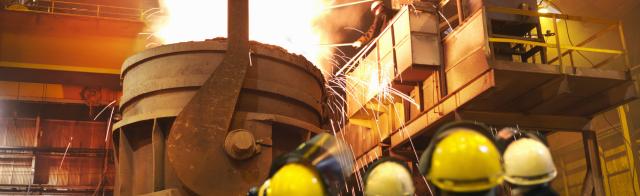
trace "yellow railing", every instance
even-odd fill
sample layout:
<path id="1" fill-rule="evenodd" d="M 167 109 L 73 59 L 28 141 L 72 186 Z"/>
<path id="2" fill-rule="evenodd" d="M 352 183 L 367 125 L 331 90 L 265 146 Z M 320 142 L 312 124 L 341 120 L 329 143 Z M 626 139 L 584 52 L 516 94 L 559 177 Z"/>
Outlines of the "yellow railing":
<path id="1" fill-rule="evenodd" d="M 574 58 L 573 59 L 574 52 L 578 53 L 586 59 L 587 57 L 580 52 L 598 53 L 609 55 L 607 58 L 596 63 L 591 62 L 593 68 L 599 68 L 613 61 L 620 57 L 624 57 L 624 64 L 625 68 L 629 69 L 629 61 L 624 37 L 623 28 L 620 22 L 593 18 L 573 16 L 563 14 L 547 13 L 539 13 L 535 11 L 531 11 L 518 9 L 499 7 L 490 7 L 485 7 L 486 13 L 492 13 L 536 17 L 549 20 L 551 23 L 550 27 L 546 27 L 552 34 L 544 35 L 537 35 L 539 39 L 541 36 L 552 37 L 554 41 L 551 43 L 514 38 L 507 38 L 496 36 L 489 34 L 488 42 L 493 43 L 504 43 L 521 44 L 527 46 L 537 46 L 555 50 L 555 57 L 545 63 L 552 64 L 556 62 L 562 67 L 567 66 L 575 67 Z M 572 43 L 570 35 L 566 34 L 569 30 L 583 32 L 576 28 L 569 28 L 565 23 L 565 30 L 558 29 L 558 23 L 562 22 L 567 23 L 570 21 L 580 23 L 582 27 L 589 24 L 598 30 L 594 33 L 588 35 L 586 39 L 576 44 Z M 613 40 L 620 42 L 620 48 L 616 49 L 597 47 L 587 47 L 587 45 L 594 43 L 594 40 L 599 40 L 611 31 L 617 31 L 617 38 L 620 40 Z M 567 37 L 570 43 L 562 43 L 561 37 Z M 569 55 L 569 63 L 563 58 Z"/>
<path id="2" fill-rule="evenodd" d="M 53 0 L 39 0 L 37 1 L 27 1 L 21 4 L 28 9 L 23 11 L 41 12 L 57 14 L 71 15 L 86 16 L 104 18 L 127 20 L 142 21 L 143 9 L 112 6 L 83 3 Z M 7 3 L 7 6 L 11 6 L 12 3 Z M 18 3 L 16 1 L 12 4 Z"/>

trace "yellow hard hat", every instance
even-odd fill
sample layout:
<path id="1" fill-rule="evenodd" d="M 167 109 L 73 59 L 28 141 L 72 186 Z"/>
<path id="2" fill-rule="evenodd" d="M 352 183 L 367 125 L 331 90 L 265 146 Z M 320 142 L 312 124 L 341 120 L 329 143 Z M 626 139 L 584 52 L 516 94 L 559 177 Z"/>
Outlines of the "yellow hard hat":
<path id="1" fill-rule="evenodd" d="M 390 160 L 385 160 L 371 166 L 373 167 L 367 174 L 365 180 L 365 196 L 410 196 L 414 195 L 415 189 L 412 178 L 412 176 L 407 167 L 396 161 Z"/>
<path id="2" fill-rule="evenodd" d="M 489 190 L 503 182 L 503 171 L 500 154 L 488 132 L 482 125 L 473 125 L 476 123 L 463 122 L 459 122 L 438 132 L 432 141 L 429 148 L 425 152 L 420 161 L 420 168 L 429 180 L 439 188 L 446 191 L 457 192 L 472 192 Z"/>
<path id="3" fill-rule="evenodd" d="M 273 160 L 269 174 L 269 188 L 266 188 L 268 195 L 338 195 L 341 189 L 344 185 L 344 180 L 354 171 L 353 166 L 353 155 L 344 141 L 340 140 L 334 136 L 326 133 L 321 133 L 300 145 L 297 149 Z M 293 186 L 288 188 L 285 185 Z"/>
<path id="4" fill-rule="evenodd" d="M 260 189 L 260 195 L 269 196 L 291 196 L 295 195 L 316 196 L 324 196 L 326 193 L 322 180 L 316 172 L 311 168 L 301 164 L 296 163 L 292 163 L 284 166 L 277 171 L 270 180 L 267 181 Z"/>
<path id="5" fill-rule="evenodd" d="M 545 183 L 550 181 L 556 177 L 557 171 L 548 148 L 540 141 L 528 138 L 522 138 L 511 143 L 507 148 L 504 154 L 505 170 L 505 180 L 516 185 L 532 185 Z"/>

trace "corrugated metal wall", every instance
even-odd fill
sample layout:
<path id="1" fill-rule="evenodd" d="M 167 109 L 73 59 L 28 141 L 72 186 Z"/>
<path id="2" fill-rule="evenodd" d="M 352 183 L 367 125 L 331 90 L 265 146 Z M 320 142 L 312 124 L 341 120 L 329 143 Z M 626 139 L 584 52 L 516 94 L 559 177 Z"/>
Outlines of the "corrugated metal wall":
<path id="1" fill-rule="evenodd" d="M 587 170 L 583 144 L 581 139 L 582 135 L 579 133 L 558 133 L 549 137 L 568 138 L 572 138 L 573 140 L 561 146 L 557 147 L 553 139 L 549 139 L 551 149 L 555 164 L 558 170 L 558 176 L 551 184 L 557 192 L 563 195 L 581 195 L 582 187 Z"/>
<path id="2" fill-rule="evenodd" d="M 0 184 L 8 185 L 11 184 L 30 184 L 33 175 L 32 170 L 32 158 L 30 157 L 22 158 L 0 158 Z"/>
<path id="3" fill-rule="evenodd" d="M 36 134 L 35 131 L 36 120 L 34 119 L 2 118 L 4 119 L 0 118 L 0 146 L 11 147 L 34 147 L 35 145 Z"/>
<path id="4" fill-rule="evenodd" d="M 64 121 L 66 120 L 44 120 L 41 124 L 41 129 L 43 130 L 39 139 L 39 146 L 44 146 L 54 148 L 66 148 L 66 147 L 73 136 L 72 147 L 76 148 L 102 149 L 105 145 L 105 136 L 106 124 L 102 122 Z"/>
<path id="5" fill-rule="evenodd" d="M 101 157 L 66 157 L 61 168 L 60 165 L 62 158 L 61 156 L 55 156 L 45 155 L 43 156 L 38 156 L 37 161 L 35 179 L 35 184 L 59 185 L 62 186 L 94 186 L 99 184 L 103 169 L 103 163 L 104 159 Z M 107 181 L 113 182 L 113 178 Z"/>
<path id="6" fill-rule="evenodd" d="M 0 184 L 7 185 L 17 184 L 24 185 L 30 184 L 33 178 L 32 168 L 33 158 L 31 155 L 23 155 L 22 151 L 12 150 L 2 150 L 12 154 L 4 154 L 0 155 Z M 5 119 L 0 119 L 0 147 L 6 148 L 29 147 L 35 147 L 35 135 L 36 137 L 35 127 L 36 121 L 33 119 L 3 118 Z"/>
<path id="7" fill-rule="evenodd" d="M 112 159 L 112 154 L 107 154 L 108 158 L 105 163 L 105 145 L 106 123 L 102 122 L 74 121 L 60 120 L 17 118 L 0 118 L 0 185 L 41 185 L 65 187 L 72 187 L 76 186 L 91 187 L 99 184 L 104 171 L 107 171 L 104 185 L 111 186 L 114 181 L 114 163 Z M 69 152 L 65 155 L 66 146 L 69 145 Z M 38 126 L 40 132 L 35 132 Z"/>
<path id="8" fill-rule="evenodd" d="M 629 152 L 629 141 L 626 140 L 616 112 L 612 112 L 596 117 L 592 123 L 597 135 L 601 166 L 603 173 L 603 180 L 606 196 L 619 196 L 640 195 L 636 188 L 637 169 L 632 166 L 634 157 L 630 156 L 637 153 Z M 580 195 L 587 170 L 582 137 L 579 133 L 558 133 L 552 135 L 548 138 L 556 166 L 558 167 L 558 177 L 552 182 L 552 186 L 562 195 Z M 557 140 L 564 140 L 563 142 Z"/>
<path id="9" fill-rule="evenodd" d="M 613 129 L 598 134 L 598 138 L 601 154 L 601 160 L 603 164 L 602 168 L 604 175 L 605 187 L 605 191 L 607 191 L 607 195 L 618 195 L 622 196 L 631 195 L 640 195 L 640 193 L 635 192 L 633 182 L 634 172 L 630 166 L 630 162 L 627 150 L 621 128 L 618 126 Z"/>

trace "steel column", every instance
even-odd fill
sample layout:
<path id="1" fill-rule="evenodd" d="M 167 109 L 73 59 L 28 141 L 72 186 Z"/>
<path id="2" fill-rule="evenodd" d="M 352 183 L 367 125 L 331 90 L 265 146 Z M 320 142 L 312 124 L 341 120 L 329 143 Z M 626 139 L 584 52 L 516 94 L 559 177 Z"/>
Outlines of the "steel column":
<path id="1" fill-rule="evenodd" d="M 596 133 L 593 131 L 585 131 L 582 133 L 583 137 L 583 143 L 585 151 L 585 158 L 587 169 L 587 173 L 585 177 L 585 181 L 582 195 L 588 195 L 603 196 L 605 195 L 603 183 L 603 176 L 601 166 L 597 140 Z"/>

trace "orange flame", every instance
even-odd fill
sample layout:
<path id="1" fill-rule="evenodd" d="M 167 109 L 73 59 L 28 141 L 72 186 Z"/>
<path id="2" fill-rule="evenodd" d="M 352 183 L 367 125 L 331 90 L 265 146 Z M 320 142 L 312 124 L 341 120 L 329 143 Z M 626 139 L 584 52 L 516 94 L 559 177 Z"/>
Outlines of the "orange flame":
<path id="1" fill-rule="evenodd" d="M 328 42 L 329 37 L 318 28 L 317 21 L 327 13 L 325 7 L 333 2 L 329 0 L 250 0 L 249 13 L 250 39 L 264 43 L 277 45 L 286 49 L 290 52 L 302 55 L 326 72 L 320 65 L 324 57 L 331 54 L 332 50 L 319 44 Z M 167 44 L 188 41 L 198 41 L 218 37 L 226 37 L 227 31 L 227 0 L 160 0 L 161 6 L 167 17 L 154 28 L 154 34 L 163 44 Z"/>

